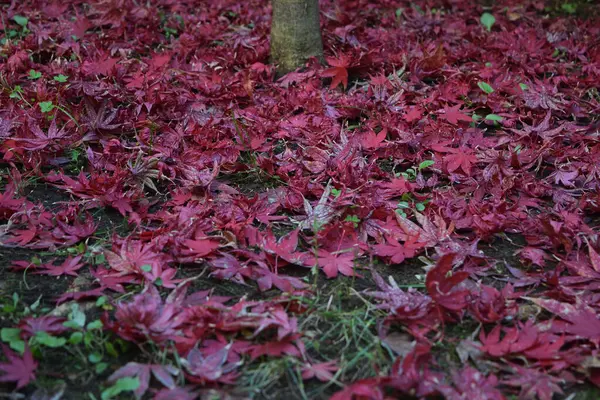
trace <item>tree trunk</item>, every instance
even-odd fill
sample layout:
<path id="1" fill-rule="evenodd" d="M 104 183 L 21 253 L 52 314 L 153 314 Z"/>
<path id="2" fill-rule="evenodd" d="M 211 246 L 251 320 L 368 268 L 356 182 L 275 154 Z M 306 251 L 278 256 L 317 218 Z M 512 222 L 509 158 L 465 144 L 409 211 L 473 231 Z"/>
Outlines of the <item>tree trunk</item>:
<path id="1" fill-rule="evenodd" d="M 322 61 L 323 55 L 323 49 L 320 29 L 319 0 L 272 0 L 273 15 L 271 33 L 271 61 L 278 65 L 277 72 L 282 74 L 292 71 L 304 65 L 308 58 L 315 57 Z"/>

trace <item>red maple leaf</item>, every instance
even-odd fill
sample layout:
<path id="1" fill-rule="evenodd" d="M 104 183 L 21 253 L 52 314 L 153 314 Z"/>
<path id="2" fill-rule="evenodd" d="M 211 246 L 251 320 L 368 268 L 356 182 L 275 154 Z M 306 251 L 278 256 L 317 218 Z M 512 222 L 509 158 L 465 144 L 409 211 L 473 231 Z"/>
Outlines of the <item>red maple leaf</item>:
<path id="1" fill-rule="evenodd" d="M 447 147 L 442 144 L 437 144 L 432 146 L 432 149 L 439 152 L 448 153 L 444 156 L 444 160 L 447 164 L 447 168 L 448 172 L 452 173 L 460 168 L 465 174 L 470 175 L 472 164 L 477 163 L 477 157 L 470 148 L 463 146 L 456 148 Z"/>
<path id="2" fill-rule="evenodd" d="M 192 255 L 198 258 L 204 257 L 210 254 L 220 246 L 220 242 L 216 240 L 206 239 L 199 239 L 197 240 L 186 240 L 182 243 L 187 247 L 182 249 L 182 252 L 186 255 Z"/>
<path id="3" fill-rule="evenodd" d="M 8 362 L 6 363 L 0 363 L 0 370 L 4 372 L 4 375 L 0 376 L 0 382 L 16 382 L 18 390 L 23 387 L 36 378 L 35 374 L 38 364 L 33 358 L 32 354 L 28 346 L 26 345 L 22 358 L 16 353 L 11 350 L 2 344 L 2 349 Z"/>
<path id="4" fill-rule="evenodd" d="M 83 125 L 92 131 L 87 133 L 91 139 L 94 132 L 103 131 L 110 131 L 118 128 L 121 124 L 113 124 L 113 122 L 117 116 L 118 112 L 118 108 L 114 107 L 108 105 L 108 102 L 104 102 L 100 108 L 96 110 L 92 102 L 87 99 L 84 104 L 85 105 L 86 113 L 82 118 Z"/>
<path id="5" fill-rule="evenodd" d="M 408 238 L 416 238 L 416 242 L 413 246 L 421 245 L 423 247 L 432 247 L 448 239 L 454 230 L 454 224 L 452 221 L 448 227 L 443 218 L 438 215 L 434 215 L 434 223 L 427 216 L 414 211 L 414 215 L 421 226 L 420 226 L 398 213 L 395 214 L 398 224 L 406 234 Z"/>
<path id="6" fill-rule="evenodd" d="M 552 321 L 551 331 L 558 333 L 567 333 L 579 337 L 588 339 L 596 343 L 600 343 L 600 320 L 596 312 L 589 306 L 583 303 L 581 299 L 577 297 L 576 304 L 563 303 L 553 299 L 529 298 L 534 303 L 552 313 L 558 315 L 561 319 Z"/>
<path id="7" fill-rule="evenodd" d="M 180 304 L 162 300 L 155 286 L 149 286 L 147 291 L 137 295 L 129 303 L 118 303 L 115 315 L 116 320 L 111 327 L 119 336 L 130 341 L 144 341 L 150 339 L 158 343 L 168 340 L 173 340 L 181 338 L 181 333 L 178 328 L 185 322 L 184 313 Z"/>
<path id="8" fill-rule="evenodd" d="M 457 289 L 456 286 L 468 278 L 469 273 L 465 272 L 451 272 L 455 254 L 451 253 L 443 256 L 437 262 L 435 267 L 428 271 L 426 278 L 426 285 L 427 291 L 430 296 L 438 305 L 453 311 L 459 311 L 463 309 L 467 306 L 467 298 L 470 291 Z"/>
<path id="9" fill-rule="evenodd" d="M 44 133 L 37 124 L 31 123 L 29 127 L 35 138 L 31 139 L 25 138 L 13 138 L 17 141 L 23 141 L 27 144 L 23 148 L 30 151 L 37 150 L 42 150 L 55 141 L 66 137 L 68 133 L 65 131 L 66 126 L 63 126 L 62 129 L 58 130 L 56 122 L 56 117 L 52 121 L 47 133 Z"/>
<path id="10" fill-rule="evenodd" d="M 0 193 L 0 220 L 5 219 L 9 219 L 13 214 L 27 203 L 25 198 L 16 198 L 16 186 L 13 184 L 8 184 L 5 188 L 3 193 Z"/>
<path id="11" fill-rule="evenodd" d="M 361 139 L 361 144 L 363 148 L 368 149 L 375 149 L 379 148 L 381 143 L 386 139 L 387 131 L 383 128 L 377 135 L 374 131 L 370 131 L 364 135 Z"/>
<path id="12" fill-rule="evenodd" d="M 283 275 L 273 272 L 266 268 L 261 268 L 254 271 L 255 273 L 255 279 L 261 291 L 265 291 L 269 290 L 274 286 L 283 292 L 292 293 L 296 289 L 300 289 L 307 286 L 298 278 Z"/>
<path id="13" fill-rule="evenodd" d="M 14 235 L 3 240 L 4 244 L 14 243 L 20 246 L 25 246 L 29 244 L 36 236 L 38 232 L 34 226 L 31 226 L 26 229 L 15 230 L 10 232 Z"/>
<path id="14" fill-rule="evenodd" d="M 171 389 L 165 388 L 157 392 L 153 399 L 154 400 L 170 400 L 174 399 L 181 400 L 198 400 L 198 394 L 193 387 L 176 387 Z"/>
<path id="15" fill-rule="evenodd" d="M 600 256 L 592 246 L 588 244 L 589 256 L 592 267 L 594 271 L 600 274 Z"/>
<path id="16" fill-rule="evenodd" d="M 344 89 L 346 89 L 348 82 L 348 69 L 350 65 L 351 60 L 349 56 L 345 55 L 341 55 L 339 58 L 327 57 L 326 60 L 332 67 L 327 69 L 320 74 L 324 77 L 331 77 L 332 81 L 329 88 L 333 89 L 341 83 Z"/>
<path id="17" fill-rule="evenodd" d="M 141 276 L 150 282 L 154 282 L 158 279 L 162 279 L 162 285 L 168 287 L 174 287 L 174 283 L 171 279 L 177 271 L 167 266 L 169 259 L 165 254 L 157 251 L 152 243 L 143 243 L 139 241 L 128 240 L 122 243 L 118 254 L 109 250 L 105 250 L 104 254 L 111 268 L 116 275 L 130 275 Z"/>
<path id="18" fill-rule="evenodd" d="M 334 278 L 340 273 L 347 276 L 358 276 L 354 270 L 354 254 L 351 252 L 347 252 L 339 254 L 331 253 L 326 250 L 320 249 L 318 252 L 318 258 L 316 261 L 317 265 L 321 268 L 328 278 Z"/>
<path id="19" fill-rule="evenodd" d="M 459 111 L 460 104 L 453 107 L 449 107 L 447 106 L 443 109 L 443 113 L 441 113 L 442 118 L 446 119 L 450 123 L 454 125 L 458 124 L 459 121 L 471 122 L 472 118 L 466 115 Z"/>
<path id="20" fill-rule="evenodd" d="M 387 182 L 382 185 L 385 190 L 385 195 L 392 197 L 400 196 L 406 193 L 411 192 L 413 185 L 403 177 L 393 178 L 388 182 Z"/>
<path id="21" fill-rule="evenodd" d="M 404 116 L 404 118 L 407 122 L 411 123 L 412 122 L 420 119 L 423 113 L 423 109 L 418 106 L 412 106 Z"/>
<path id="22" fill-rule="evenodd" d="M 517 308 L 513 299 L 520 294 L 515 294 L 512 284 L 507 284 L 501 291 L 486 285 L 480 285 L 479 292 L 472 291 L 471 295 L 476 298 L 470 303 L 470 310 L 479 321 L 483 323 L 494 323 L 499 321 L 509 315 L 513 315 L 517 312 Z"/>
<path id="23" fill-rule="evenodd" d="M 443 67 L 446 63 L 446 57 L 444 49 L 442 44 L 440 43 L 436 48 L 434 52 L 426 53 L 424 50 L 424 55 L 423 59 L 418 62 L 423 71 L 430 72 L 437 70 Z"/>
<path id="24" fill-rule="evenodd" d="M 374 250 L 375 254 L 381 257 L 390 257 L 391 263 L 398 264 L 402 263 L 405 259 L 409 259 L 415 256 L 417 250 L 421 249 L 423 245 L 417 241 L 419 239 L 415 236 L 409 236 L 404 244 L 399 243 L 398 241 L 390 237 L 386 237 L 386 243 L 374 245 Z"/>
<path id="25" fill-rule="evenodd" d="M 66 234 L 73 237 L 77 238 L 82 239 L 86 238 L 90 236 L 96 231 L 98 224 L 94 220 L 92 215 L 86 212 L 85 221 L 78 218 L 71 220 L 65 215 L 64 221 L 57 218 L 57 223 L 62 231 Z"/>
<path id="26" fill-rule="evenodd" d="M 480 332 L 481 350 L 495 357 L 503 357 L 511 355 L 524 355 L 529 358 L 538 359 L 556 359 L 559 355 L 558 353 L 565 342 L 564 338 L 544 332 L 540 332 L 538 328 L 534 325 L 532 321 L 528 321 L 524 324 L 519 324 L 513 327 L 506 327 L 496 326 L 487 336 L 483 330 Z M 505 333 L 501 339 L 501 332 Z"/>
<path id="27" fill-rule="evenodd" d="M 110 57 L 106 54 L 101 54 L 99 58 L 94 61 L 90 61 L 86 60 L 83 64 L 82 68 L 85 73 L 89 75 L 102 75 L 109 76 L 119 59 Z"/>
<path id="28" fill-rule="evenodd" d="M 287 262 L 294 264 L 301 264 L 304 257 L 304 253 L 296 252 L 296 249 L 298 245 L 298 236 L 299 230 L 297 229 L 277 240 L 270 230 L 263 239 L 263 248 L 268 254 L 273 254 Z"/>
<path id="29" fill-rule="evenodd" d="M 505 400 L 504 396 L 496 387 L 498 384 L 498 378 L 493 374 L 486 376 L 475 368 L 467 366 L 458 373 L 453 373 L 453 387 L 444 385 L 440 385 L 440 391 L 446 399 L 452 400 L 467 399 Z"/>
<path id="30" fill-rule="evenodd" d="M 333 395 L 330 400 L 355 400 L 360 399 L 377 400 L 381 400 L 385 398 L 384 391 L 381 387 L 382 378 L 369 378 L 367 379 L 363 379 L 346 386 L 341 390 Z"/>

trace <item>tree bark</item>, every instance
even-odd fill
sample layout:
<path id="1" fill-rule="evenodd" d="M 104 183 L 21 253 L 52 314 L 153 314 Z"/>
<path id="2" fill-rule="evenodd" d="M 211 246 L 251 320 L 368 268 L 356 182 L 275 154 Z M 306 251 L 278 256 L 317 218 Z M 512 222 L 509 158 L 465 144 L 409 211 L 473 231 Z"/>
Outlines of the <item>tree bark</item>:
<path id="1" fill-rule="evenodd" d="M 319 0 L 272 0 L 273 14 L 271 32 L 271 62 L 278 65 L 277 72 L 282 74 L 292 71 L 302 66 L 311 57 L 316 57 L 320 60 L 324 59 L 320 28 L 319 5 Z"/>

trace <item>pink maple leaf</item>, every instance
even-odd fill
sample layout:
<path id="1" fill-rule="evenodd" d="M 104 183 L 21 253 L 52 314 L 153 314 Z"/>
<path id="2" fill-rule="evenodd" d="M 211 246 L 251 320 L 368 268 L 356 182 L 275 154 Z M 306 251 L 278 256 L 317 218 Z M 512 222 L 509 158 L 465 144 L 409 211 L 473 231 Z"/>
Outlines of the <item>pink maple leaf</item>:
<path id="1" fill-rule="evenodd" d="M 241 362 L 228 362 L 228 354 L 232 344 L 229 344 L 218 351 L 205 356 L 197 348 L 193 348 L 182 362 L 188 372 L 187 376 L 191 381 L 204 384 L 214 382 L 229 383 L 233 383 L 236 376 L 235 371 L 241 364 Z"/>
<path id="2" fill-rule="evenodd" d="M 551 174 L 548 178 L 553 178 L 555 184 L 560 184 L 566 187 L 574 187 L 575 185 L 574 181 L 580 173 L 577 171 L 573 171 L 557 170 Z"/>
<path id="3" fill-rule="evenodd" d="M 76 272 L 84 266 L 84 263 L 80 263 L 83 257 L 82 255 L 73 258 L 69 256 L 62 264 L 57 266 L 50 263 L 40 265 L 38 269 L 36 269 L 35 273 L 40 274 L 54 276 L 60 276 L 64 275 L 77 276 Z"/>
<path id="4" fill-rule="evenodd" d="M 547 258 L 547 256 L 544 250 L 538 248 L 527 246 L 517 251 L 516 254 L 519 254 L 522 259 L 527 260 L 536 265 L 543 267 Z"/>
<path id="5" fill-rule="evenodd" d="M 564 383 L 562 379 L 552 376 L 547 373 L 530 368 L 523 367 L 516 365 L 512 365 L 515 373 L 502 381 L 503 384 L 520 389 L 519 398 L 524 399 L 532 399 L 537 398 L 540 400 L 552 400 L 555 394 L 564 394 L 559 385 Z"/>
<path id="6" fill-rule="evenodd" d="M 0 370 L 5 373 L 0 377 L 0 382 L 16 382 L 18 390 L 32 381 L 36 379 L 35 374 L 38 364 L 33 358 L 31 351 L 27 345 L 26 346 L 22 357 L 2 344 L 2 349 L 8 362 L 4 363 L 0 363 Z"/>
<path id="7" fill-rule="evenodd" d="M 338 369 L 335 361 L 330 361 L 322 363 L 315 364 L 307 363 L 303 366 L 302 371 L 302 379 L 307 380 L 313 378 L 315 378 L 323 382 L 330 382 L 333 378 L 333 373 L 337 371 Z"/>
<path id="8" fill-rule="evenodd" d="M 470 367 L 466 367 L 458 373 L 453 373 L 453 379 L 454 387 L 440 385 L 440 391 L 448 400 L 471 399 L 505 400 L 505 396 L 495 387 L 499 384 L 496 376 L 492 374 L 486 376 L 482 373 L 474 368 Z"/>
<path id="9" fill-rule="evenodd" d="M 21 329 L 21 338 L 27 339 L 33 336 L 38 332 L 44 332 L 52 334 L 59 334 L 68 330 L 63 324 L 65 322 L 65 318 L 46 315 L 39 317 L 27 317 L 21 320 L 18 325 L 19 329 Z"/>
<path id="10" fill-rule="evenodd" d="M 293 337 L 291 337 L 282 341 L 272 342 L 256 345 L 251 347 L 251 352 L 250 356 L 253 360 L 261 356 L 266 355 L 274 357 L 280 357 L 284 355 L 287 355 L 300 358 L 304 352 L 304 348 L 301 346 L 302 342 Z"/>
<path id="11" fill-rule="evenodd" d="M 113 383 L 122 378 L 127 377 L 137 377 L 139 381 L 139 387 L 133 392 L 139 399 L 145 394 L 149 387 L 150 379 L 151 375 L 165 387 L 171 390 L 177 386 L 173 377 L 178 375 L 179 371 L 178 369 L 170 365 L 150 364 L 142 364 L 135 362 L 129 362 L 109 376 L 108 381 L 109 383 Z"/>
<path id="12" fill-rule="evenodd" d="M 11 231 L 13 236 L 3 240 L 5 244 L 14 243 L 20 246 L 25 246 L 32 242 L 38 233 L 36 227 L 31 226 L 26 229 L 22 229 Z"/>

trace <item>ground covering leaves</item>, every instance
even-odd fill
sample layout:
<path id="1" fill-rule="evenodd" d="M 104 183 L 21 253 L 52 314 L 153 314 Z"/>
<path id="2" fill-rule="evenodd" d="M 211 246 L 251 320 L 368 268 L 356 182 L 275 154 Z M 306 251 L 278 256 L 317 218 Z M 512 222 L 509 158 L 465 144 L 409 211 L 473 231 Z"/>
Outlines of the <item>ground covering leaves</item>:
<path id="1" fill-rule="evenodd" d="M 597 235 L 600 227 L 600 26 L 595 2 L 423 0 L 419 2 L 346 0 L 320 2 L 326 65 L 310 60 L 304 68 L 280 77 L 269 63 L 270 6 L 268 1 L 116 0 L 22 0 L 0 5 L 0 301 L 2 397 L 17 399 L 128 398 L 179 399 L 295 398 L 372 399 L 396 398 L 507 399 L 597 398 L 600 381 L 600 242 Z"/>

